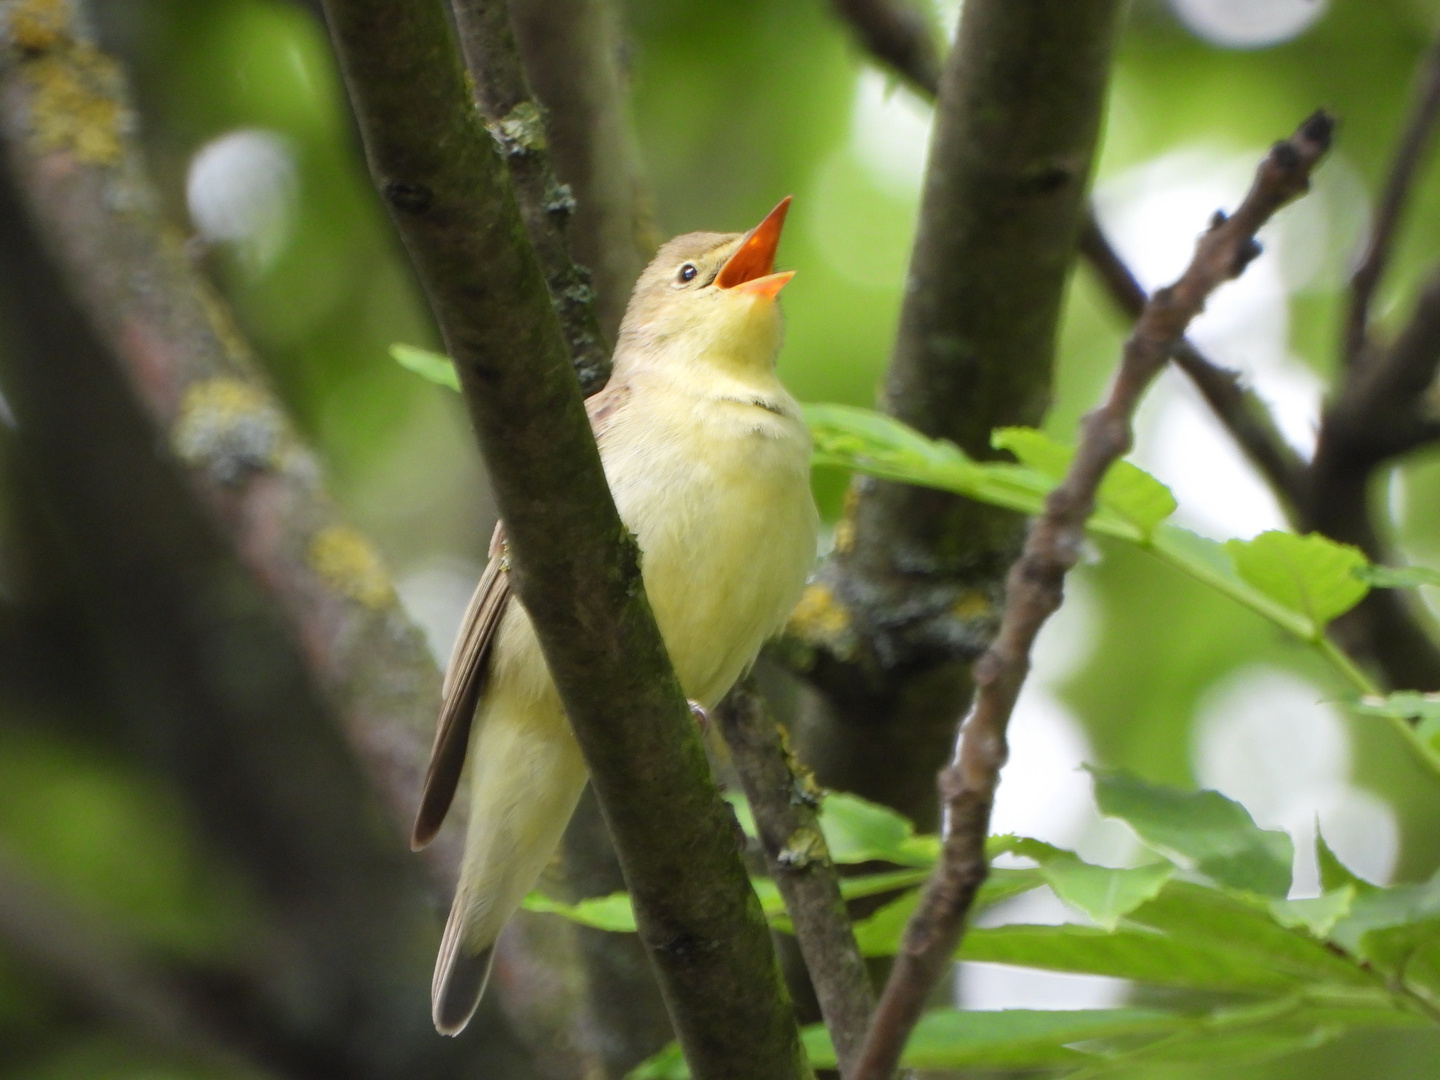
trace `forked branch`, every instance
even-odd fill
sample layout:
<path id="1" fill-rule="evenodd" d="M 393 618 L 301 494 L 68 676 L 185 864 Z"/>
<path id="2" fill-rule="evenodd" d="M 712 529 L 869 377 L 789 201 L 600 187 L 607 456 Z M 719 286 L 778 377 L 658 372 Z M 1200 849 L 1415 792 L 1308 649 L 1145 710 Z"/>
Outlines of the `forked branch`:
<path id="1" fill-rule="evenodd" d="M 1044 514 L 1031 525 L 1022 554 L 1008 575 L 1005 607 L 998 636 L 975 666 L 976 698 L 961 731 L 954 760 L 939 778 L 945 809 L 942 857 L 909 924 L 852 1080 L 890 1080 L 932 988 L 950 966 L 976 892 L 988 873 L 985 844 L 1000 769 L 1005 760 L 1007 726 L 1029 669 L 1031 648 L 1041 627 L 1062 602 L 1065 576 L 1078 559 L 1084 540 L 1084 528 L 1105 473 L 1131 446 L 1133 415 L 1145 391 L 1183 339 L 1186 330 L 1217 286 L 1238 275 L 1259 252 L 1254 237 L 1259 228 L 1281 207 L 1307 190 L 1310 173 L 1329 146 L 1334 122 L 1325 113 L 1315 113 L 1289 140 L 1276 144 L 1261 165 L 1250 191 L 1232 218 L 1217 213 L 1181 279 L 1151 296 L 1127 343 L 1107 401 L 1084 419 L 1080 445 L 1064 481 L 1048 497 Z"/>

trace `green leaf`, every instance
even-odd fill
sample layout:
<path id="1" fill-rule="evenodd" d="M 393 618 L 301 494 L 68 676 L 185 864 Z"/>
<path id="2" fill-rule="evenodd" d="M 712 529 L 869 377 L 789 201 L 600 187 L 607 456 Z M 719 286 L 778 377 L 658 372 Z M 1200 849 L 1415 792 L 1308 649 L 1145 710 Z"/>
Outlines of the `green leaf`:
<path id="1" fill-rule="evenodd" d="M 1042 842 L 1024 838 L 1015 838 L 1007 846 L 1012 853 L 1036 860 L 1045 881 L 1063 901 L 1081 911 L 1107 930 L 1114 929 L 1120 919 L 1142 903 L 1154 897 L 1175 872 L 1175 866 L 1167 861 L 1134 868 L 1109 868 L 1086 863 L 1073 853 Z"/>
<path id="2" fill-rule="evenodd" d="M 979 480 L 980 467 L 953 443 L 930 439 L 904 424 L 872 410 L 833 404 L 807 404 L 802 408 L 814 442 L 814 461 L 818 464 L 839 465 L 889 479 L 955 490 L 975 485 Z"/>
<path id="3" fill-rule="evenodd" d="M 1313 634 L 1317 639 L 1329 622 L 1350 609 L 1366 595 L 1368 587 L 1355 572 L 1368 564 L 1365 556 L 1358 549 L 1315 534 L 1303 536 L 1277 531 L 1267 531 L 1249 541 L 1231 540 L 1226 545 L 1239 573 L 1249 584 L 1286 607 L 1303 615 L 1313 624 Z"/>
<path id="4" fill-rule="evenodd" d="M 901 1063 L 916 1069 L 937 1069 L 973 1067 L 1022 1068 L 1084 1063 L 1091 1058 L 1071 1046 L 1075 1044 L 1125 1036 L 1166 1034 L 1194 1023 L 1177 1014 L 1141 1009 L 1044 1011 L 1026 1010 L 969 1011 L 941 1009 L 923 1015 L 907 1046 Z M 836 1058 L 827 1032 L 820 1024 L 805 1028 L 803 1034 L 811 1064 L 818 1068 L 835 1068 Z"/>
<path id="5" fill-rule="evenodd" d="M 853 924 L 861 955 L 872 957 L 894 955 L 898 952 L 905 928 L 919 901 L 920 890 L 912 890 L 869 915 Z M 987 908 L 1036 888 L 1045 883 L 1038 869 L 1026 868 L 992 868 L 976 896 L 971 911 L 972 917 Z"/>
<path id="6" fill-rule="evenodd" d="M 1379 887 L 1358 876 L 1345 865 L 1332 850 L 1324 839 L 1317 819 L 1316 828 L 1316 857 L 1322 887 L 1327 893 L 1348 886 L 1352 888 L 1357 896 L 1364 895 L 1377 891 Z"/>
<path id="7" fill-rule="evenodd" d="M 1144 538 L 1149 538 L 1159 524 L 1175 512 L 1177 504 L 1170 490 L 1158 480 L 1129 462 L 1119 460 L 1107 472 L 1098 493 L 1098 504 L 1132 524 Z M 1074 449 L 1058 442 L 1041 432 L 1031 428 L 1012 427 L 997 429 L 992 435 L 992 446 L 1010 451 L 1023 463 L 1057 482 L 1063 479 L 1074 456 Z"/>
<path id="8" fill-rule="evenodd" d="M 690 1073 L 678 1042 L 672 1042 L 630 1071 L 624 1080 L 688 1080 Z"/>
<path id="9" fill-rule="evenodd" d="M 1411 566 L 1403 567 L 1391 567 L 1368 564 L 1359 568 L 1355 572 L 1359 579 L 1371 587 L 1386 588 L 1413 588 L 1421 586 L 1431 586 L 1440 587 L 1440 571 L 1428 568 Z"/>
<path id="10" fill-rule="evenodd" d="M 1376 932 L 1429 923 L 1440 918 L 1440 873 L 1421 884 L 1404 884 L 1382 889 L 1377 888 L 1357 897 L 1348 916 L 1338 922 L 1332 932 L 1333 939 L 1348 950 L 1367 960 L 1384 961 L 1393 954 L 1393 947 L 1382 937 L 1370 937 Z"/>
<path id="11" fill-rule="evenodd" d="M 393 359 L 407 369 L 432 382 L 458 392 L 460 388 L 459 380 L 452 361 L 446 355 L 418 347 L 402 343 L 395 343 L 390 346 L 390 353 Z"/>
<path id="12" fill-rule="evenodd" d="M 940 839 L 933 835 L 917 835 L 910 821 L 891 809 L 847 793 L 831 792 L 826 795 L 821 805 L 819 817 L 833 862 L 842 864 L 875 861 L 887 861 L 900 865 L 930 867 L 938 860 Z"/>
<path id="13" fill-rule="evenodd" d="M 579 924 L 606 931 L 634 933 L 638 929 L 628 893 L 619 892 L 570 904 L 549 897 L 539 892 L 531 892 L 521 904 L 525 910 L 559 915 Z"/>
<path id="14" fill-rule="evenodd" d="M 1112 932 L 1090 926 L 1013 924 L 994 928 L 969 929 L 958 954 L 959 959 L 1000 963 L 1071 973 L 1116 977 L 1149 984 L 1203 990 L 1252 992 L 1293 990 L 1306 981 L 1273 968 L 1241 949 L 1227 949 L 1222 942 L 1183 941 L 1155 931 L 1125 925 Z"/>
<path id="15" fill-rule="evenodd" d="M 1317 938 L 1327 938 L 1338 921 L 1350 913 L 1357 891 L 1353 885 L 1346 884 L 1319 897 L 1290 900 L 1272 899 L 1269 907 L 1277 922 L 1288 928 L 1306 930 Z"/>
<path id="16" fill-rule="evenodd" d="M 1265 966 L 1275 973 L 1315 983 L 1374 988 L 1378 985 L 1376 977 L 1303 930 L 1288 928 L 1277 922 L 1267 899 L 1223 891 L 1187 881 L 1171 880 L 1156 898 L 1133 911 L 1126 922 L 1164 933 L 1177 942 L 1238 954 L 1250 964 Z"/>
<path id="17" fill-rule="evenodd" d="M 1289 892 L 1294 847 L 1287 833 L 1260 829 L 1243 806 L 1215 792 L 1206 790 L 1192 792 L 1148 784 L 1124 772 L 1093 770 L 1097 803 L 1101 813 L 1127 821 L 1143 841 L 1160 852 L 1193 861 L 1198 870 L 1222 885 L 1283 899 Z"/>

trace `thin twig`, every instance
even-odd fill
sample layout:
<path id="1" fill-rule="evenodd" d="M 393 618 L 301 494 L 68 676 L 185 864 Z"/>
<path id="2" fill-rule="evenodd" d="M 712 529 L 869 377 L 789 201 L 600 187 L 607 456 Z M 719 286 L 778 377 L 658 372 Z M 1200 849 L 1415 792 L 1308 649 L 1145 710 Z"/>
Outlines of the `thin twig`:
<path id="1" fill-rule="evenodd" d="M 790 754 L 787 736 L 770 715 L 751 678 L 734 688 L 717 710 L 717 718 L 753 813 L 767 864 L 783 898 L 844 1077 L 851 1074 L 875 1005 L 875 998 L 816 812 L 820 791 L 810 773 Z"/>
<path id="2" fill-rule="evenodd" d="M 1421 60 L 1416 76 L 1414 104 L 1390 170 L 1383 195 L 1362 260 L 1352 275 L 1350 304 L 1346 318 L 1342 357 L 1349 366 L 1361 361 L 1369 339 L 1370 309 L 1374 293 L 1389 263 L 1393 242 L 1440 111 L 1440 36 Z"/>
<path id="3" fill-rule="evenodd" d="M 457 45 L 442 6 L 377 0 L 324 0 L 327 19 L 365 145 L 371 172 L 411 255 L 456 367 L 509 538 L 511 582 L 531 619 L 615 842 L 638 921 L 693 1075 L 702 1080 L 799 1080 L 809 1075 L 794 1015 L 766 927 L 735 845 L 731 815 L 719 793 L 646 597 L 636 542 L 618 517 L 543 274 L 526 235 L 503 164 L 472 103 Z"/>
<path id="4" fill-rule="evenodd" d="M 1177 346 L 1173 359 L 1200 391 L 1215 414 L 1266 481 L 1292 518 L 1303 501 L 1305 463 L 1280 433 L 1269 410 L 1245 383 L 1239 373 L 1215 364 L 1186 339 Z M 1116 306 L 1133 321 L 1140 317 L 1149 296 L 1109 242 L 1092 209 L 1080 242 L 1080 251 L 1100 279 Z"/>
<path id="5" fill-rule="evenodd" d="M 889 1080 L 932 988 L 950 965 L 975 894 L 987 873 L 985 842 L 1000 769 L 1006 757 L 1006 729 L 1029 668 L 1030 649 L 1043 623 L 1062 604 L 1064 579 L 1083 547 L 1085 526 L 1106 471 L 1132 444 L 1132 417 L 1146 388 L 1161 370 L 1214 289 L 1235 276 L 1259 253 L 1253 236 L 1275 211 L 1307 190 L 1310 172 L 1328 147 L 1334 123 L 1317 112 L 1287 141 L 1276 144 L 1262 164 L 1250 191 L 1232 218 L 1217 214 L 1182 278 L 1150 299 L 1124 349 L 1121 365 L 1106 402 L 1084 419 L 1080 446 L 1064 481 L 1047 499 L 1045 511 L 1030 528 L 1023 553 L 1008 575 L 1006 603 L 999 634 L 976 666 L 977 695 L 958 742 L 955 759 L 939 778 L 946 811 L 942 857 L 911 920 L 866 1041 L 861 1063 L 850 1080 Z"/>
<path id="6" fill-rule="evenodd" d="M 577 206 L 570 188 L 558 180 L 551 162 L 545 118 L 529 87 L 512 27 L 507 0 L 451 0 L 460 44 L 490 131 L 504 151 L 519 207 L 544 274 L 584 394 L 597 392 L 609 378 L 611 349 L 599 327 L 590 272 L 573 261 L 565 228 Z"/>
<path id="7" fill-rule="evenodd" d="M 930 29 L 920 12 L 901 0 L 830 0 L 838 15 L 850 26 L 861 43 L 872 56 L 906 79 L 913 87 L 932 100 L 938 92 L 941 69 L 941 58 Z"/>

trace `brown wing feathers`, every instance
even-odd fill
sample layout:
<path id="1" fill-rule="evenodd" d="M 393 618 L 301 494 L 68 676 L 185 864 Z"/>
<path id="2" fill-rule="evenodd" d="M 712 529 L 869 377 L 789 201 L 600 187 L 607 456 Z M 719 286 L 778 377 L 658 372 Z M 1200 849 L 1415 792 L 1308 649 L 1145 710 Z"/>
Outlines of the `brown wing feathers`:
<path id="1" fill-rule="evenodd" d="M 466 753 L 475 713 L 488 673 L 488 660 L 494 636 L 510 597 L 509 576 L 504 554 L 503 523 L 497 525 L 490 547 L 490 559 L 467 609 L 444 679 L 441 711 L 421 799 L 412 832 L 411 845 L 416 851 L 430 843 L 438 832 L 453 801 L 466 758 Z"/>

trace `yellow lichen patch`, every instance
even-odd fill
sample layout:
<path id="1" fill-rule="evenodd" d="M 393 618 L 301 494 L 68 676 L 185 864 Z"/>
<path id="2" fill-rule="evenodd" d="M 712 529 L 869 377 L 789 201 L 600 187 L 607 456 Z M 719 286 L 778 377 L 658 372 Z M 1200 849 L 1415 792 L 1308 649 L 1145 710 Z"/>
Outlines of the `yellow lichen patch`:
<path id="1" fill-rule="evenodd" d="M 848 612 L 836 599 L 833 592 L 826 584 L 812 583 L 805 589 L 787 625 L 787 633 L 808 642 L 833 642 L 850 629 L 850 617 Z"/>
<path id="2" fill-rule="evenodd" d="M 31 114 L 33 133 L 42 151 L 66 150 L 83 163 L 106 165 L 118 164 L 122 152 L 121 129 L 126 113 L 118 95 L 119 74 L 114 62 L 92 47 L 84 44 L 43 55 L 25 65 L 25 72 L 34 90 Z"/>
<path id="3" fill-rule="evenodd" d="M 32 53 L 45 52 L 68 42 L 69 4 L 64 0 L 23 0 L 13 8 L 10 20 L 10 30 L 13 41 L 21 49 Z"/>
<path id="4" fill-rule="evenodd" d="M 993 613 L 993 608 L 989 600 L 984 593 L 978 590 L 970 590 L 960 595 L 952 606 L 951 611 L 956 618 L 968 621 L 981 619 L 990 617 Z"/>
<path id="5" fill-rule="evenodd" d="M 846 491 L 842 507 L 842 513 L 834 532 L 834 545 L 836 552 L 843 555 L 849 553 L 853 548 L 855 540 L 854 516 L 859 500 L 859 491 L 853 483 Z"/>
<path id="6" fill-rule="evenodd" d="M 194 383 L 187 389 L 172 435 L 172 444 L 177 454 L 189 465 L 207 467 L 221 483 L 237 483 L 251 473 L 277 466 L 289 441 L 284 416 L 261 388 L 235 377 L 219 377 Z"/>
<path id="7" fill-rule="evenodd" d="M 372 609 L 387 606 L 394 599 L 394 589 L 378 554 L 364 536 L 352 527 L 345 525 L 333 525 L 323 529 L 314 536 L 310 544 L 309 559 L 311 566 L 327 583 L 338 591 Z"/>

